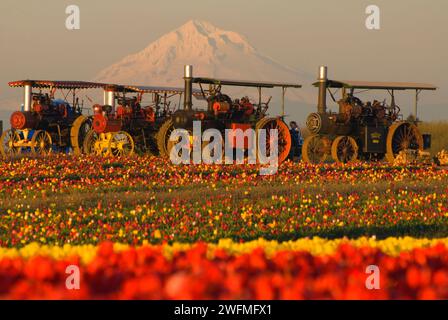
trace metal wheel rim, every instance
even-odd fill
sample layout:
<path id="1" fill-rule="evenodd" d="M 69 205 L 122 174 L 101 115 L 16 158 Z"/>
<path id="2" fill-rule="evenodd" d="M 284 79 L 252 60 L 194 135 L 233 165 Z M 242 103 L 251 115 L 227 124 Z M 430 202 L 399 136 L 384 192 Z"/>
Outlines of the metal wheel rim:
<path id="1" fill-rule="evenodd" d="M 358 153 L 358 148 L 356 142 L 352 137 L 346 136 L 342 136 L 335 139 L 333 143 L 334 145 L 332 149 L 332 155 L 335 161 L 342 163 L 345 163 L 356 160 Z"/>
<path id="2" fill-rule="evenodd" d="M 127 133 L 123 131 L 118 132 L 113 134 L 109 143 L 109 147 L 110 151 L 113 156 L 118 157 L 130 155 L 133 153 L 134 149 L 134 145 L 132 137 Z"/>
<path id="3" fill-rule="evenodd" d="M 270 118 L 264 118 L 258 122 L 256 126 L 257 130 L 262 129 L 266 129 L 266 156 L 270 156 L 270 146 L 274 141 L 270 134 L 270 130 L 277 129 L 278 131 L 278 147 L 277 154 L 279 163 L 283 162 L 287 157 L 289 153 L 291 146 L 291 138 L 289 130 L 282 120 L 278 119 Z"/>
<path id="4" fill-rule="evenodd" d="M 392 125 L 389 129 L 387 140 L 387 151 L 386 155 L 389 162 L 393 163 L 393 162 L 400 152 L 406 150 L 423 150 L 423 138 L 420 133 L 418 129 L 414 124 L 407 122 L 397 122 Z"/>
<path id="5" fill-rule="evenodd" d="M 32 137 L 34 147 L 33 148 L 33 152 L 37 154 L 44 155 L 51 153 L 52 149 L 52 141 L 50 135 L 45 131 L 37 131 L 33 137 L 33 139 Z"/>
<path id="6" fill-rule="evenodd" d="M 22 151 L 20 147 L 14 147 L 14 144 L 21 140 L 19 133 L 14 130 L 8 129 L 1 135 L 1 152 L 4 156 L 18 154 Z"/>

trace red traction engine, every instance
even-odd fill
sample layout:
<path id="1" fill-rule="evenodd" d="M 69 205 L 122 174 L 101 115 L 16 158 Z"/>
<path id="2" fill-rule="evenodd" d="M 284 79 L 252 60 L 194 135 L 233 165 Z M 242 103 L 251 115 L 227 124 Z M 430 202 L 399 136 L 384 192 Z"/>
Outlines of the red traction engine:
<path id="1" fill-rule="evenodd" d="M 142 93 L 137 92 L 135 96 L 130 97 L 126 97 L 125 93 L 132 91 L 129 87 L 115 86 L 111 86 L 105 89 L 105 98 L 104 105 L 93 105 L 94 113 L 92 127 L 93 130 L 87 135 L 85 147 L 89 153 L 118 156 L 131 155 L 137 150 L 141 152 L 151 152 L 155 150 L 155 143 L 153 139 L 156 123 L 156 112 L 152 106 L 141 107 Z"/>
<path id="2" fill-rule="evenodd" d="M 267 112 L 269 108 L 270 99 L 266 102 L 262 102 L 261 89 L 282 88 L 282 98 L 284 103 L 284 95 L 287 88 L 300 88 L 301 85 L 293 83 L 284 83 L 257 81 L 228 80 L 199 77 L 193 77 L 193 69 L 191 65 L 187 65 L 184 70 L 185 92 L 183 109 L 176 110 L 166 121 L 159 130 L 157 140 L 159 149 L 162 156 L 170 156 L 172 148 L 176 145 L 177 141 L 173 141 L 169 138 L 174 129 L 183 129 L 190 133 L 190 141 L 194 140 L 193 133 L 194 123 L 200 121 L 202 131 L 209 129 L 216 129 L 223 134 L 225 141 L 230 141 L 230 146 L 234 152 L 241 149 L 246 153 L 249 149 L 248 137 L 244 137 L 243 146 L 238 145 L 236 137 L 238 131 L 245 134 L 249 129 L 257 133 L 261 130 L 266 130 L 266 152 L 270 153 L 272 143 L 277 142 L 278 161 L 282 163 L 287 157 L 291 147 L 291 138 L 289 130 L 283 119 L 284 113 L 279 117 L 269 117 Z M 229 95 L 222 93 L 222 86 L 253 88 L 258 89 L 258 101 L 252 102 L 246 95 L 240 99 L 232 99 Z M 193 94 L 192 84 L 197 84 L 202 94 L 207 101 L 207 108 L 193 108 L 192 98 Z M 277 138 L 270 135 L 271 130 L 278 130 Z M 208 91 L 202 88 L 208 84 Z"/>

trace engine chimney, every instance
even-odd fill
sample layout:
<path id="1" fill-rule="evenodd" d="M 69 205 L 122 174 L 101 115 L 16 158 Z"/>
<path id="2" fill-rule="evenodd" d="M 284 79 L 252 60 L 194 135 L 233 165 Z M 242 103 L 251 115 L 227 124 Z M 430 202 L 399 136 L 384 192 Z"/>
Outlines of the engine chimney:
<path id="1" fill-rule="evenodd" d="M 31 82 L 28 82 L 24 84 L 24 111 L 31 111 L 32 95 L 32 86 Z"/>
<path id="2" fill-rule="evenodd" d="M 107 105 L 108 100 L 106 88 L 105 90 L 104 88 L 103 93 L 103 105 Z"/>
<path id="3" fill-rule="evenodd" d="M 191 65 L 185 65 L 184 70 L 185 91 L 184 94 L 184 110 L 191 110 L 192 108 L 192 82 L 193 66 Z"/>
<path id="4" fill-rule="evenodd" d="M 327 67 L 325 66 L 320 66 L 319 71 L 319 79 L 318 77 L 319 87 L 318 103 L 317 110 L 318 108 L 318 113 L 326 113 L 326 95 L 327 75 Z"/>
<path id="5" fill-rule="evenodd" d="M 112 112 L 115 112 L 115 94 L 116 88 L 113 86 L 109 86 L 104 89 L 104 105 L 108 105 L 112 107 Z"/>

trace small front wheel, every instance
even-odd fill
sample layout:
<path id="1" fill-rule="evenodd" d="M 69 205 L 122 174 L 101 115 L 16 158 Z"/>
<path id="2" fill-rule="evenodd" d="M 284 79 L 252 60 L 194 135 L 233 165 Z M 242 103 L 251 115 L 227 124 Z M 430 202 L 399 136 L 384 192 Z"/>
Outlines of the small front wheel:
<path id="1" fill-rule="evenodd" d="M 37 130 L 34 134 L 31 141 L 31 150 L 33 154 L 40 155 L 44 155 L 42 156 L 49 155 L 52 151 L 52 139 L 50 135 L 47 131 L 41 130 Z"/>
<path id="2" fill-rule="evenodd" d="M 326 136 L 316 135 L 311 135 L 306 138 L 302 147 L 302 157 L 305 162 L 315 164 L 324 163 L 327 159 L 329 152 L 331 142 Z"/>
<path id="3" fill-rule="evenodd" d="M 116 157 L 126 156 L 133 155 L 135 146 L 132 136 L 128 133 L 124 131 L 118 131 L 120 132 L 111 133 L 111 137 L 109 141 L 109 150 L 111 154 Z"/>
<path id="4" fill-rule="evenodd" d="M 331 153 L 332 157 L 335 162 L 340 163 L 346 163 L 358 160 L 358 145 L 354 138 L 347 136 L 339 136 L 332 142 Z"/>
<path id="5" fill-rule="evenodd" d="M 3 132 L 0 139 L 0 152 L 2 156 L 7 157 L 16 155 L 21 153 L 22 149 L 21 147 L 17 146 L 17 143 L 21 140 L 22 140 L 19 133 L 15 130 L 8 129 Z"/>

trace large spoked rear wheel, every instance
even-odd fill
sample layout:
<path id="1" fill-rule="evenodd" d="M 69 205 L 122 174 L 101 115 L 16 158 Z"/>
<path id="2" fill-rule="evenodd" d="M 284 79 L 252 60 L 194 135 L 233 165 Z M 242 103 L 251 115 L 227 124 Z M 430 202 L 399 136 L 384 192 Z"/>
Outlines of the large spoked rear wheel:
<path id="1" fill-rule="evenodd" d="M 74 154 L 79 155 L 83 153 L 88 153 L 83 148 L 87 135 L 92 127 L 92 117 L 80 116 L 73 122 L 70 132 L 71 145 L 73 149 Z"/>
<path id="2" fill-rule="evenodd" d="M 304 161 L 308 163 L 316 164 L 323 163 L 326 161 L 329 154 L 330 145 L 330 141 L 327 137 L 319 135 L 311 135 L 306 138 L 302 147 L 302 156 Z"/>
<path id="3" fill-rule="evenodd" d="M 257 137 L 258 139 L 258 130 L 262 129 L 266 130 L 266 156 L 271 156 L 271 150 L 273 150 L 273 144 L 277 143 L 278 164 L 285 161 L 289 154 L 291 147 L 292 141 L 288 126 L 284 122 L 281 118 L 264 118 L 257 122 L 256 127 Z M 277 139 L 271 134 L 271 130 L 277 130 Z"/>
<path id="4" fill-rule="evenodd" d="M 168 118 L 168 120 L 164 122 L 157 132 L 156 137 L 157 148 L 160 156 L 165 157 L 169 157 L 169 152 L 168 148 L 169 140 L 171 134 L 174 129 L 174 125 L 172 120 Z"/>
<path id="5" fill-rule="evenodd" d="M 31 141 L 31 151 L 33 154 L 45 156 L 45 155 L 49 155 L 52 151 L 52 139 L 50 135 L 47 131 L 43 130 L 37 130 L 34 134 Z"/>
<path id="6" fill-rule="evenodd" d="M 92 129 L 90 130 L 89 130 L 85 137 L 82 148 L 84 153 L 90 155 L 102 155 L 101 151 L 97 150 L 99 149 L 99 134 L 98 134 Z"/>
<path id="7" fill-rule="evenodd" d="M 194 141 L 193 134 L 191 130 L 187 130 L 188 134 L 189 146 L 188 151 L 188 155 L 184 155 L 183 152 L 187 150 L 180 149 L 177 154 L 178 157 L 187 157 L 191 159 L 193 156 L 193 145 Z M 168 156 L 171 157 L 171 153 L 173 148 L 181 141 L 181 137 L 177 138 L 179 139 L 171 140 L 169 138 L 171 137 L 169 136 L 168 136 L 168 140 L 166 150 Z M 171 129 L 170 134 L 171 135 L 172 130 Z"/>
<path id="8" fill-rule="evenodd" d="M 111 133 L 111 137 L 109 141 L 109 150 L 110 154 L 116 157 L 126 156 L 133 155 L 135 146 L 132 136 L 128 133 L 124 131 L 118 131 L 120 132 Z"/>
<path id="9" fill-rule="evenodd" d="M 335 162 L 340 163 L 346 163 L 356 161 L 358 157 L 358 145 L 354 138 L 347 136 L 339 136 L 332 142 L 331 153 L 332 157 Z"/>
<path id="10" fill-rule="evenodd" d="M 17 131 L 9 129 L 3 132 L 0 139 L 0 154 L 4 157 L 10 157 L 21 153 L 22 148 L 16 146 L 17 144 L 21 139 L 20 135 Z"/>
<path id="11" fill-rule="evenodd" d="M 423 138 L 417 126 L 411 123 L 407 122 L 396 122 L 390 126 L 387 136 L 386 147 L 386 157 L 389 162 L 393 163 L 401 151 L 413 150 L 416 151 L 423 150 Z"/>
<path id="12" fill-rule="evenodd" d="M 195 160 L 194 155 L 195 150 L 193 146 L 201 144 L 200 154 L 200 158 L 202 162 L 207 163 L 220 163 L 223 159 L 225 148 L 223 140 L 221 140 L 221 150 L 209 147 L 208 148 L 209 144 L 214 142 L 214 138 L 209 141 L 197 141 L 201 138 L 193 136 L 193 131 L 184 129 L 188 132 L 187 133 L 188 137 L 179 137 L 176 139 L 168 141 L 167 148 L 168 155 L 171 157 L 173 155 L 178 158 L 183 160 L 188 158 L 191 162 Z M 189 147 L 185 149 L 185 147 L 178 150 L 177 153 L 172 153 L 177 144 L 181 143 L 181 139 L 188 139 Z M 184 151 L 189 154 L 183 154 Z M 218 153 L 214 153 L 216 149 Z M 204 154 L 204 149 L 206 150 Z"/>

